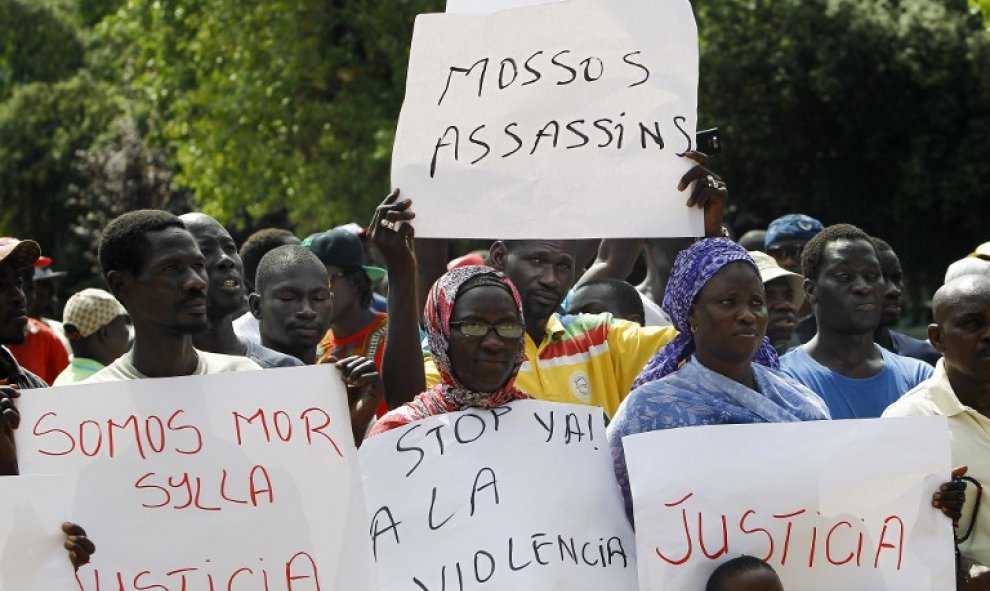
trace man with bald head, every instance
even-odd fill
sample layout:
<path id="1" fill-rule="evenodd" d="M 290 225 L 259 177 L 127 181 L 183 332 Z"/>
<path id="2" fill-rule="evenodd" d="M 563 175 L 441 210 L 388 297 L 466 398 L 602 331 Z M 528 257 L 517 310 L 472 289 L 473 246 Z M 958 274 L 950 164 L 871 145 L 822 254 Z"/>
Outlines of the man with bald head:
<path id="1" fill-rule="evenodd" d="M 983 483 L 990 483 L 990 277 L 982 275 L 967 275 L 939 288 L 933 299 L 934 323 L 928 327 L 929 340 L 944 357 L 937 363 L 934 375 L 887 408 L 883 417 L 922 416 L 946 416 L 950 428 L 953 465 L 967 465 L 971 476 Z M 976 525 L 970 537 L 960 545 L 961 556 L 968 562 L 990 566 L 990 503 L 981 502 L 977 516 L 972 513 L 976 497 L 975 487 L 968 487 L 966 504 L 957 534 L 964 533 L 973 519 Z"/>
<path id="2" fill-rule="evenodd" d="M 234 241 L 225 227 L 215 219 L 204 213 L 187 213 L 179 217 L 194 238 L 205 259 L 208 282 L 206 314 L 208 325 L 206 330 L 193 335 L 194 346 L 199 350 L 230 355 L 245 356 L 264 368 L 300 366 L 304 364 L 294 357 L 277 352 L 251 340 L 238 337 L 233 328 L 234 315 L 241 309 L 246 295 L 243 265 Z"/>

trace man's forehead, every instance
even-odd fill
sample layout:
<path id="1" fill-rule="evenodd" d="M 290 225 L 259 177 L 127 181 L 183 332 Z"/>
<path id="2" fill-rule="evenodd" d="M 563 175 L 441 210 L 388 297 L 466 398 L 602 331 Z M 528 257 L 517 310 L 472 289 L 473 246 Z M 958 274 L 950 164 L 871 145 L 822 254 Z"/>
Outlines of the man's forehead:
<path id="1" fill-rule="evenodd" d="M 198 240 L 205 238 L 212 237 L 230 238 L 230 234 L 225 227 L 213 218 L 204 214 L 196 213 L 192 214 L 186 214 L 180 217 L 189 232 Z"/>
<path id="2" fill-rule="evenodd" d="M 876 251 L 872 243 L 864 239 L 852 239 L 842 238 L 825 243 L 824 249 L 824 258 L 827 262 L 834 263 L 847 263 L 855 261 L 866 261 L 879 263 Z"/>
<path id="3" fill-rule="evenodd" d="M 325 268 L 318 264 L 307 261 L 297 261 L 282 265 L 273 270 L 270 286 L 273 290 L 295 288 L 293 289 L 307 290 L 323 288 L 329 288 L 329 277 Z"/>
<path id="4" fill-rule="evenodd" d="M 990 291 L 986 290 L 976 290 L 958 293 L 955 298 L 949 298 L 945 303 L 945 309 L 949 315 L 953 317 L 990 312 Z"/>
<path id="5" fill-rule="evenodd" d="M 194 256 L 202 259 L 202 254 L 194 237 L 186 228 L 171 227 L 165 229 L 148 232 L 145 236 L 151 246 L 149 261 L 160 261 L 172 258 Z"/>
<path id="6" fill-rule="evenodd" d="M 575 253 L 577 245 L 575 241 L 567 240 L 512 240 L 505 242 L 507 249 L 511 252 L 548 252 L 571 255 Z"/>
<path id="7" fill-rule="evenodd" d="M 613 297 L 613 288 L 602 283 L 594 283 L 584 286 L 578 286 L 569 300 L 573 303 L 589 302 L 598 301 L 607 301 Z"/>

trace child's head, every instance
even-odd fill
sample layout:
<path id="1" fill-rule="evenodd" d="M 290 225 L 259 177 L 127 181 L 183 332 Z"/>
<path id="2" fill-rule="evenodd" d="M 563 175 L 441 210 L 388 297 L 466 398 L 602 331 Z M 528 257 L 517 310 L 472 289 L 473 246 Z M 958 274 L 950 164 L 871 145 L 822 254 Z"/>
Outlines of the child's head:
<path id="1" fill-rule="evenodd" d="M 721 564 L 711 575 L 705 587 L 705 591 L 783 591 L 782 585 L 774 569 L 767 563 L 761 559 L 746 555 L 742 555 Z"/>

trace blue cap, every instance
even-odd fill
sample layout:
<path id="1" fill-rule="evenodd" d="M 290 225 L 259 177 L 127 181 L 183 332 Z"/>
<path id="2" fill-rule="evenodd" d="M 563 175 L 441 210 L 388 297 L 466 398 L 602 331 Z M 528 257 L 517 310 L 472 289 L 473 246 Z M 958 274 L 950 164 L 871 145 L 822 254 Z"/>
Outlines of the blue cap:
<path id="1" fill-rule="evenodd" d="M 819 220 L 803 214 L 789 214 L 778 218 L 771 222 L 767 230 L 764 246 L 767 247 L 780 240 L 794 239 L 808 241 L 824 229 L 823 225 Z"/>

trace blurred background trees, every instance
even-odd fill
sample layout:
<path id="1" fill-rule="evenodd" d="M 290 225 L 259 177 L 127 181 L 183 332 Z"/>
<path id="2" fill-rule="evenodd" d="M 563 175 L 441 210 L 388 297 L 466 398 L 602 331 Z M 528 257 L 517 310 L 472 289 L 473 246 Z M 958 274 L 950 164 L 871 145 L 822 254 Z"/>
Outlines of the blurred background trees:
<path id="1" fill-rule="evenodd" d="M 0 235 L 32 236 L 80 281 L 89 274 L 88 256 L 106 219 L 130 208 L 151 206 L 183 211 L 195 206 L 215 216 L 241 236 L 261 224 L 286 224 L 301 235 L 347 221 L 364 221 L 389 187 L 389 152 L 402 99 L 409 42 L 416 13 L 443 10 L 442 0 L 0 0 Z M 725 148 L 713 164 L 732 186 L 731 222 L 739 231 L 762 225 L 784 212 L 803 211 L 830 223 L 848 220 L 892 242 L 919 283 L 938 280 L 946 264 L 990 238 L 981 213 L 990 188 L 990 0 L 694 0 L 702 40 L 700 125 L 719 125 Z"/>

